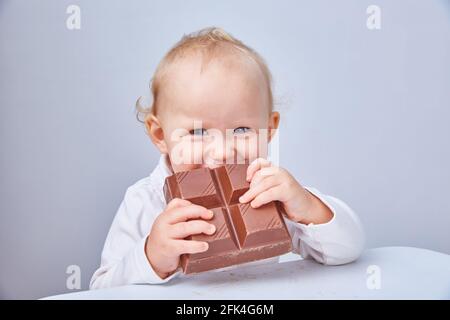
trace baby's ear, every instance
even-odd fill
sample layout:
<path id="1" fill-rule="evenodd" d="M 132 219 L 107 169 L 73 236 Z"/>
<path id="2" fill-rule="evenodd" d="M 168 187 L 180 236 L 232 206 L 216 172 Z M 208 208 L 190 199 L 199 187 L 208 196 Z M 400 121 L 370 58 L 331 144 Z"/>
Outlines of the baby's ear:
<path id="1" fill-rule="evenodd" d="M 159 149 L 160 153 L 164 154 L 168 154 L 168 150 L 167 145 L 164 139 L 164 133 L 159 120 L 153 113 L 147 115 L 144 122 L 146 127 L 147 133 L 150 138 L 155 146 Z"/>
<path id="2" fill-rule="evenodd" d="M 269 119 L 268 130 L 269 137 L 268 135 L 268 141 L 270 142 L 272 138 L 275 134 L 277 129 L 278 129 L 280 119 L 280 115 L 279 112 L 274 111 L 273 113 L 272 111 Z"/>

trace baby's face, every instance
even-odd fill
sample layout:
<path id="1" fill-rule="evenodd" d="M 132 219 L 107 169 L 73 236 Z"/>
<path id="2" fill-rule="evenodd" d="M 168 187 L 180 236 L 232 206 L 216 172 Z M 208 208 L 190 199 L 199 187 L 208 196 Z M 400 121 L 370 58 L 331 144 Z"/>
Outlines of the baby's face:
<path id="1" fill-rule="evenodd" d="M 161 97 L 157 116 L 163 133 L 162 149 L 159 145 L 161 152 L 169 154 L 169 158 L 174 172 L 189 170 L 200 167 L 208 167 L 213 168 L 226 163 L 247 163 L 258 157 L 266 157 L 267 144 L 272 130 L 276 129 L 278 122 L 278 113 L 270 111 L 269 99 L 266 84 L 261 71 L 253 61 L 223 62 L 212 62 L 201 72 L 201 59 L 193 57 L 180 62 L 170 69 Z"/>

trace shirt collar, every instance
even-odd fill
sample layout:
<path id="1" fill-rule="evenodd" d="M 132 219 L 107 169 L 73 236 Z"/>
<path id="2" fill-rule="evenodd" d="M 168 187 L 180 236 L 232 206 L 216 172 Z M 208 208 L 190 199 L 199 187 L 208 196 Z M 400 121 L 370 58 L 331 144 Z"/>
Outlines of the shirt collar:
<path id="1" fill-rule="evenodd" d="M 162 188 L 164 184 L 165 178 L 173 174 L 172 168 L 171 167 L 169 163 L 168 157 L 166 154 L 162 154 L 159 160 L 157 165 L 151 174 L 151 178 L 153 179 L 154 183 L 158 185 L 162 190 Z"/>
<path id="2" fill-rule="evenodd" d="M 163 189 L 166 177 L 167 177 L 173 174 L 173 172 L 170 165 L 168 160 L 168 156 L 163 154 L 164 155 L 161 155 L 157 165 L 153 171 L 150 175 L 150 178 L 152 182 L 152 185 L 157 189 L 153 189 L 158 193 L 159 193 L 159 196 L 164 204 L 165 202 L 165 197 L 164 199 Z"/>

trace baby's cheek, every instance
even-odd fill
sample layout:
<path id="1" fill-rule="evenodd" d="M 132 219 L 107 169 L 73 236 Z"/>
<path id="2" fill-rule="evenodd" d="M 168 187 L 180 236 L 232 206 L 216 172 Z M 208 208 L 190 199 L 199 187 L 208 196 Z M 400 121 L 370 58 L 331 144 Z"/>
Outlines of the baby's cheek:
<path id="1" fill-rule="evenodd" d="M 267 156 L 267 142 L 263 141 L 264 140 L 259 139 L 258 135 L 254 135 L 244 138 L 235 138 L 234 141 L 235 145 L 234 145 L 238 159 L 245 159 L 246 163 L 250 163 L 254 160 L 261 157 L 266 158 Z"/>
<path id="2" fill-rule="evenodd" d="M 195 168 L 202 164 L 203 152 L 203 147 L 201 141 L 194 141 L 186 139 L 182 139 L 174 143 L 173 143 L 169 149 L 169 155 L 171 163 L 175 171 L 175 167 L 185 168 L 188 170 Z M 177 170 L 180 171 L 185 171 L 183 170 Z"/>

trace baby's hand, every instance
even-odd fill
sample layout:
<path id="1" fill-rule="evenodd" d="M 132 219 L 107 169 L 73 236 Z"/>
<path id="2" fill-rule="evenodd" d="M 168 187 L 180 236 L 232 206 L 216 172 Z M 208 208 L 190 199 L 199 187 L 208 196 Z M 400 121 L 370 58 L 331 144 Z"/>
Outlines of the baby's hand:
<path id="1" fill-rule="evenodd" d="M 251 201 L 250 204 L 253 208 L 257 208 L 272 201 L 280 201 L 284 208 L 287 217 L 293 221 L 305 224 L 313 223 L 318 224 L 330 221 L 333 215 L 329 208 L 299 184 L 292 175 L 284 169 L 274 166 L 267 160 L 260 158 L 252 162 L 247 169 L 247 179 L 250 183 L 250 188 L 245 194 L 240 197 L 239 202 L 244 203 Z"/>
<path id="2" fill-rule="evenodd" d="M 215 226 L 201 219 L 210 220 L 213 216 L 213 212 L 201 206 L 195 205 L 188 201 L 176 198 L 168 203 L 167 207 L 158 217 L 155 221 L 146 242 L 145 251 L 148 260 L 155 271 L 161 278 L 165 278 L 177 269 L 179 263 L 180 255 L 187 253 L 198 253 L 208 250 L 208 243 L 204 242 L 184 239 L 190 235 L 203 233 L 209 235 L 215 233 Z"/>

